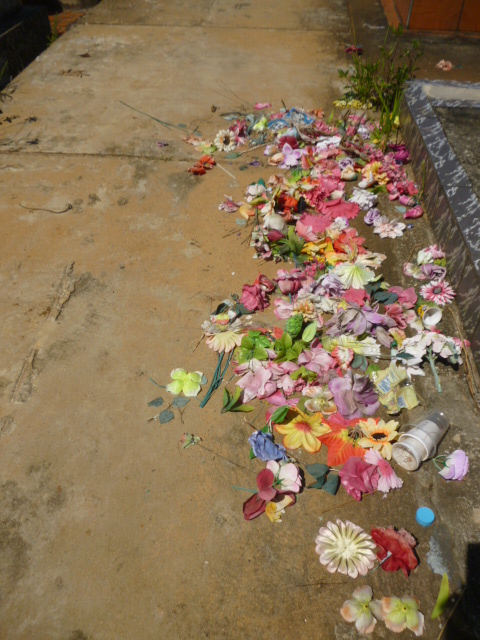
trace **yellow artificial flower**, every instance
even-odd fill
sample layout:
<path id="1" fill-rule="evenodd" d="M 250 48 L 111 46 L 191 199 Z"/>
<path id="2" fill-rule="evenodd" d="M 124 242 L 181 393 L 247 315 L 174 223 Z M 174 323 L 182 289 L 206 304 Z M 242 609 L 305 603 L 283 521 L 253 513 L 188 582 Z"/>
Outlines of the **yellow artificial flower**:
<path id="1" fill-rule="evenodd" d="M 321 447 L 321 442 L 317 439 L 321 436 L 331 431 L 330 427 L 323 422 L 323 416 L 320 412 L 313 415 L 308 415 L 297 409 L 295 410 L 300 414 L 287 424 L 275 425 L 275 430 L 284 435 L 283 444 L 287 449 L 296 449 L 303 447 L 308 453 L 315 453 L 319 451 Z"/>
<path id="2" fill-rule="evenodd" d="M 372 448 L 378 451 L 385 459 L 390 460 L 392 456 L 392 448 L 391 441 L 398 437 L 398 422 L 392 420 L 386 423 L 381 419 L 367 418 L 369 419 L 359 421 L 358 425 L 364 436 L 357 440 L 357 445 L 366 448 Z"/>
<path id="3" fill-rule="evenodd" d="M 281 515 L 285 512 L 285 508 L 294 502 L 294 498 L 288 495 L 284 495 L 280 501 L 274 502 L 270 502 L 266 505 L 265 512 L 271 522 L 282 522 Z"/>

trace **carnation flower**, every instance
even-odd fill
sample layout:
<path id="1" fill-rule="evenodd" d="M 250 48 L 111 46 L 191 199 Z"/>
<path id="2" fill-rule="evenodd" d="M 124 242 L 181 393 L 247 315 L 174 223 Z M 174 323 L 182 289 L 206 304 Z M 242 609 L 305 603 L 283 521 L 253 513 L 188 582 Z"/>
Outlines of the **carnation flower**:
<path id="1" fill-rule="evenodd" d="M 406 577 L 417 567 L 418 561 L 413 550 L 416 544 L 416 540 L 409 532 L 404 529 L 396 530 L 392 527 L 386 528 L 376 528 L 371 530 L 371 534 L 378 546 L 377 557 L 384 561 L 381 565 L 382 569 L 387 572 L 394 572 L 401 569 Z"/>
<path id="2" fill-rule="evenodd" d="M 348 521 L 344 522 L 337 520 L 336 524 L 329 521 L 326 526 L 321 528 L 316 538 L 316 551 L 319 556 L 320 563 L 325 566 L 330 573 L 339 572 L 354 578 L 360 575 L 364 576 L 373 567 L 375 556 L 373 551 L 375 544 L 370 536 L 360 527 Z"/>
<path id="3" fill-rule="evenodd" d="M 433 280 L 427 285 L 422 286 L 420 289 L 420 293 L 425 300 L 433 302 L 439 306 L 443 306 L 448 303 L 452 302 L 453 298 L 455 297 L 455 293 L 451 286 L 444 280 Z"/>

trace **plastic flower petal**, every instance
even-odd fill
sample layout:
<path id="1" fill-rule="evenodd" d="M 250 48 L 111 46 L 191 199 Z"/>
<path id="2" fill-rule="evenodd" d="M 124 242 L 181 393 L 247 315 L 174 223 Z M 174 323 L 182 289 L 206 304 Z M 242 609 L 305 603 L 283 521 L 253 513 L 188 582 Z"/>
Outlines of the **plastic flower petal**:
<path id="1" fill-rule="evenodd" d="M 285 511 L 285 508 L 295 503 L 296 499 L 292 494 L 286 494 L 277 497 L 271 502 L 266 505 L 265 512 L 271 522 L 277 522 L 282 523 L 281 516 Z"/>
<path id="2" fill-rule="evenodd" d="M 373 596 L 373 591 L 370 585 L 364 585 L 355 589 L 350 600 L 346 600 L 340 610 L 342 617 L 348 622 L 355 622 L 355 627 L 360 634 L 368 634 L 373 632 L 377 621 L 371 610 L 370 606 Z"/>
<path id="3" fill-rule="evenodd" d="M 273 460 L 267 461 L 267 469 L 271 471 L 274 475 L 274 487 L 279 492 L 291 492 L 295 493 L 299 492 L 302 486 L 302 479 L 300 475 L 299 470 L 293 463 L 281 462 L 277 462 Z"/>
<path id="4" fill-rule="evenodd" d="M 330 573 L 339 572 L 354 578 L 360 575 L 365 575 L 373 567 L 375 556 L 373 551 L 375 544 L 370 536 L 360 527 L 348 521 L 344 522 L 337 520 L 336 524 L 329 521 L 326 526 L 321 528 L 316 538 L 316 551 L 319 556 L 320 563 L 325 566 Z"/>
<path id="5" fill-rule="evenodd" d="M 319 437 L 330 431 L 330 427 L 323 422 L 323 417 L 321 413 L 317 413 L 311 416 L 299 411 L 299 415 L 286 424 L 279 425 L 275 424 L 276 431 L 285 436 L 283 440 L 284 446 L 288 449 L 297 449 L 303 447 L 308 453 L 315 453 L 319 451 L 321 447 L 321 443 Z"/>
<path id="6" fill-rule="evenodd" d="M 394 572 L 401 569 L 407 578 L 409 573 L 417 567 L 418 561 L 413 550 L 416 544 L 416 540 L 409 532 L 404 529 L 396 531 L 393 527 L 372 529 L 371 534 L 378 546 L 377 557 L 381 560 L 385 560 L 381 565 L 382 569 L 387 572 Z"/>
<path id="7" fill-rule="evenodd" d="M 365 448 L 373 448 L 379 452 L 385 459 L 390 460 L 392 456 L 392 448 L 391 441 L 396 439 L 398 435 L 397 429 L 399 423 L 395 421 L 390 421 L 386 423 L 381 419 L 368 418 L 367 420 L 359 420 L 359 426 L 364 436 L 358 440 L 357 444 Z"/>
<path id="8" fill-rule="evenodd" d="M 178 368 L 172 371 L 171 374 L 172 382 L 166 386 L 166 390 L 174 395 L 177 395 L 183 392 L 184 395 L 188 397 L 195 397 L 200 391 L 203 377 L 203 373 L 199 371 L 188 373 L 184 369 Z"/>
<path id="9" fill-rule="evenodd" d="M 379 472 L 376 466 L 367 462 L 363 459 L 358 457 L 350 457 L 339 472 L 340 481 L 345 490 L 356 500 L 360 501 L 364 493 L 373 494 L 377 488 L 379 477 Z"/>
<path id="10" fill-rule="evenodd" d="M 398 633 L 408 629 L 414 632 L 416 636 L 422 635 L 424 628 L 424 616 L 419 610 L 419 603 L 417 599 L 413 597 L 405 597 L 401 598 L 395 597 L 384 597 L 380 602 L 380 608 L 376 609 L 383 620 L 388 629 Z"/>
<path id="11" fill-rule="evenodd" d="M 392 489 L 401 488 L 403 484 L 403 480 L 397 476 L 395 472 L 389 463 L 375 449 L 371 448 L 365 453 L 364 460 L 370 464 L 377 466 L 379 471 L 379 476 L 377 489 L 385 493 L 389 492 Z"/>
<path id="12" fill-rule="evenodd" d="M 345 288 L 363 289 L 366 284 L 375 278 L 375 273 L 369 269 L 360 264 L 346 262 L 337 265 L 334 270 L 334 275 L 337 276 Z"/>
<path id="13" fill-rule="evenodd" d="M 467 473 L 469 468 L 469 458 L 463 450 L 456 450 L 443 461 L 445 466 L 438 474 L 447 480 L 457 480 L 461 481 Z"/>
<path id="14" fill-rule="evenodd" d="M 206 344 L 215 351 L 228 353 L 241 344 L 243 336 L 235 331 L 231 330 L 220 332 L 208 337 L 206 340 Z"/>
<path id="15" fill-rule="evenodd" d="M 270 460 L 285 460 L 287 457 L 285 449 L 282 445 L 277 444 L 273 442 L 273 435 L 261 431 L 257 431 L 251 435 L 248 440 L 252 448 L 254 455 L 261 460 L 266 462 Z"/>

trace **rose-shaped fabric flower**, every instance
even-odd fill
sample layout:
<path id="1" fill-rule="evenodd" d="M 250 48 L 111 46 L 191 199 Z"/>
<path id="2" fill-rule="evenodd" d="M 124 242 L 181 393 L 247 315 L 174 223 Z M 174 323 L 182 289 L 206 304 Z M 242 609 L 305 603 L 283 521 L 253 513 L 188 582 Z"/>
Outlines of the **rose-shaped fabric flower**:
<path id="1" fill-rule="evenodd" d="M 467 473 L 469 468 L 469 458 L 463 450 L 456 450 L 448 456 L 438 456 L 435 461 L 443 462 L 444 468 L 438 474 L 447 480 L 456 480 L 461 481 Z"/>
<path id="2" fill-rule="evenodd" d="M 339 472 L 339 476 L 343 487 L 355 500 L 360 501 L 364 493 L 373 494 L 377 488 L 379 479 L 379 472 L 376 465 L 365 462 L 362 458 L 356 457 L 350 457 Z"/>

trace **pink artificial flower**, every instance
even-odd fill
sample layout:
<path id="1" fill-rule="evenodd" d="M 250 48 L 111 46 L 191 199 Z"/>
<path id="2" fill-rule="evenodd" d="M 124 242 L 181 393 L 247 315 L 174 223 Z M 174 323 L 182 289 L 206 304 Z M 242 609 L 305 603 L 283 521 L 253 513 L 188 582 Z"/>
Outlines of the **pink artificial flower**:
<path id="1" fill-rule="evenodd" d="M 282 294 L 287 295 L 296 293 L 302 287 L 302 282 L 306 279 L 306 275 L 302 269 L 296 268 L 289 271 L 281 269 L 277 270 L 277 276 L 274 280 L 277 284 Z"/>
<path id="2" fill-rule="evenodd" d="M 443 306 L 448 303 L 452 302 L 455 295 L 453 288 L 444 280 L 435 280 L 420 288 L 420 293 L 425 300 L 433 302 L 439 306 Z"/>
<path id="3" fill-rule="evenodd" d="M 281 493 L 288 492 L 298 493 L 302 487 L 302 479 L 299 470 L 295 464 L 287 462 L 279 462 L 272 460 L 267 462 L 266 468 L 274 475 L 275 484 L 277 488 L 276 490 Z"/>
<path id="4" fill-rule="evenodd" d="M 332 356 L 320 346 L 321 347 L 313 347 L 310 349 L 304 351 L 299 355 L 297 360 L 299 365 L 304 367 L 320 376 L 330 370 L 335 368 L 336 362 Z"/>
<path id="5" fill-rule="evenodd" d="M 394 303 L 395 304 L 385 305 L 385 315 L 391 318 L 395 321 L 396 325 L 399 329 L 404 329 L 412 322 L 417 318 L 416 314 L 414 310 L 410 309 L 404 309 L 400 304 Z"/>
<path id="6" fill-rule="evenodd" d="M 364 306 L 366 301 L 370 298 L 369 294 L 363 289 L 354 289 L 350 288 L 343 294 L 342 298 L 349 303 L 353 303 L 357 304 L 362 307 Z"/>
<path id="7" fill-rule="evenodd" d="M 293 149 L 290 144 L 287 143 L 283 145 L 282 153 L 283 155 L 283 166 L 289 168 L 297 166 L 303 154 L 303 151 L 299 149 Z"/>
<path id="8" fill-rule="evenodd" d="M 272 292 L 275 290 L 275 286 L 273 282 L 263 274 L 259 274 L 253 285 L 243 285 L 240 301 L 249 311 L 253 311 L 258 310 L 262 311 L 270 305 L 267 294 Z"/>
<path id="9" fill-rule="evenodd" d="M 240 379 L 236 385 L 244 390 L 244 402 L 247 403 L 256 397 L 261 398 L 265 398 L 273 394 L 277 389 L 277 385 L 272 379 L 273 376 L 272 371 L 267 369 L 260 360 L 252 359 L 248 364 L 246 368 L 247 372 Z M 239 374 L 245 370 L 245 365 L 240 365 L 234 372 Z"/>
<path id="10" fill-rule="evenodd" d="M 424 210 L 423 209 L 420 205 L 418 205 L 411 208 L 404 213 L 404 219 L 416 219 L 420 218 L 423 214 Z"/>
<path id="11" fill-rule="evenodd" d="M 393 286 L 388 289 L 389 292 L 396 293 L 398 297 L 398 302 L 403 308 L 408 309 L 412 309 L 417 301 L 417 295 L 413 286 L 405 289 L 400 286 Z"/>
<path id="12" fill-rule="evenodd" d="M 377 487 L 382 492 L 387 493 L 392 489 L 400 488 L 403 484 L 403 480 L 397 476 L 389 462 L 382 457 L 379 452 L 372 448 L 369 448 L 365 454 L 364 460 L 370 464 L 377 466 L 380 475 Z"/>
<path id="13" fill-rule="evenodd" d="M 341 483 L 345 490 L 357 501 L 361 501 L 362 494 L 366 493 L 370 494 L 374 493 L 377 488 L 380 475 L 378 468 L 375 464 L 370 464 L 362 458 L 354 456 L 348 459 L 339 473 Z"/>
<path id="14" fill-rule="evenodd" d="M 316 242 L 318 239 L 318 235 L 314 232 L 312 227 L 304 224 L 301 220 L 297 220 L 295 229 L 298 236 L 302 238 L 308 242 Z"/>
<path id="15" fill-rule="evenodd" d="M 263 102 L 258 102 L 254 105 L 256 110 L 263 110 L 268 108 L 272 106 L 271 103 L 266 102 L 262 103 Z"/>

